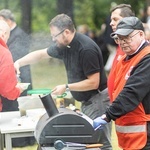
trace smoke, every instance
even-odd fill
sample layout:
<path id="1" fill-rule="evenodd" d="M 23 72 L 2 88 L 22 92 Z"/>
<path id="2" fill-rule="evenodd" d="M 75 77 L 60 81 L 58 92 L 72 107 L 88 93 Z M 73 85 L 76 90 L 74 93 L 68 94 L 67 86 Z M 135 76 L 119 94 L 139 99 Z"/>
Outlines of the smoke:
<path id="1" fill-rule="evenodd" d="M 30 50 L 30 52 L 37 50 L 42 49 L 49 47 L 51 42 L 52 42 L 51 39 L 50 33 L 34 33 L 32 34 L 31 35 Z"/>

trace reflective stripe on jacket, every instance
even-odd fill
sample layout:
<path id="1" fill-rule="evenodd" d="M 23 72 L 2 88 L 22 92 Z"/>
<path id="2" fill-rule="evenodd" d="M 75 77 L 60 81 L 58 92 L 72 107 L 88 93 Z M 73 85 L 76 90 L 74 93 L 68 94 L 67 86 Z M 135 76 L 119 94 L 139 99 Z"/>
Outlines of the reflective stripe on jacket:
<path id="1" fill-rule="evenodd" d="M 146 145 L 147 139 L 147 131 L 146 124 L 147 126 L 147 121 L 150 121 L 150 115 L 145 114 L 145 112 L 142 103 L 140 103 L 136 109 L 117 119 L 116 120 L 115 122 L 116 126 L 116 130 L 118 138 L 119 146 L 124 149 L 127 150 L 137 150 L 141 149 Z M 125 57 L 124 55 L 120 62 L 118 62 L 116 70 L 116 76 L 114 88 L 113 99 L 114 101 L 116 97 L 117 97 L 123 88 L 125 86 L 126 82 L 130 76 L 130 74 L 132 70 L 139 62 L 143 57 L 150 53 L 150 47 L 148 46 L 147 46 L 134 57 L 132 59 L 125 61 L 124 62 Z"/>

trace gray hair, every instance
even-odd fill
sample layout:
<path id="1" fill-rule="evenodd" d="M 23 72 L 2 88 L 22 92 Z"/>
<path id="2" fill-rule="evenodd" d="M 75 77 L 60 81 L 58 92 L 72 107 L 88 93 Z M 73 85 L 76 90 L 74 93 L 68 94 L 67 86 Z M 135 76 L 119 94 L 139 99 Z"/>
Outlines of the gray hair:
<path id="1" fill-rule="evenodd" d="M 75 31 L 75 28 L 72 20 L 68 15 L 64 14 L 60 14 L 58 15 L 52 19 L 50 23 L 49 24 L 50 26 L 54 26 L 58 28 L 60 30 L 68 29 L 73 32 Z"/>
<path id="2" fill-rule="evenodd" d="M 15 21 L 15 19 L 13 13 L 8 9 L 4 9 L 0 10 L 0 16 L 1 16 L 6 20 L 10 20 Z"/>

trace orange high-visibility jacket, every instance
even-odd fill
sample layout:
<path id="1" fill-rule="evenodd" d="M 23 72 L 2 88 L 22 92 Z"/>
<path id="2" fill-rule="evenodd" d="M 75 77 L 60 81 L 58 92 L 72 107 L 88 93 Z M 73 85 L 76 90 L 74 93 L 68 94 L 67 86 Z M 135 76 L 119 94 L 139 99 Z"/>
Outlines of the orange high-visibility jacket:
<path id="1" fill-rule="evenodd" d="M 118 46 L 116 52 L 115 58 L 114 58 L 112 66 L 109 74 L 107 82 L 108 90 L 109 97 L 111 102 L 113 101 L 112 94 L 114 86 L 115 75 L 114 72 L 116 66 L 118 62 L 125 53 L 123 52 L 120 46 Z"/>
<path id="2" fill-rule="evenodd" d="M 146 114 L 145 113 L 142 103 L 140 103 L 138 107 L 134 110 L 119 118 L 115 121 L 116 126 L 116 130 L 118 138 L 119 146 L 124 149 L 127 150 L 138 150 L 142 148 L 146 145 L 147 139 L 147 129 L 146 127 L 147 121 L 150 121 L 150 115 Z M 117 97 L 123 88 L 125 86 L 126 82 L 130 76 L 130 74 L 132 70 L 139 62 L 143 57 L 149 53 L 150 53 L 150 46 L 147 46 L 135 56 L 132 59 L 125 61 L 124 62 L 125 56 L 119 61 L 116 67 L 115 74 L 116 74 L 115 85 L 114 83 L 113 101 Z"/>

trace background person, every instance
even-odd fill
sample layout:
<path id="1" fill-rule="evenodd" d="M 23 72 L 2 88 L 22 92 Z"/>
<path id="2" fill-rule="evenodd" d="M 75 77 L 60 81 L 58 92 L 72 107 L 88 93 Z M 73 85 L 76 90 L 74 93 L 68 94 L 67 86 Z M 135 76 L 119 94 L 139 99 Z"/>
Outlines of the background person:
<path id="1" fill-rule="evenodd" d="M 113 32 L 116 31 L 116 28 L 119 22 L 122 18 L 127 17 L 133 16 L 135 15 L 131 8 L 131 6 L 127 4 L 120 4 L 116 6 L 111 9 L 111 20 L 110 25 L 112 28 Z M 119 45 L 118 46 L 116 52 L 116 54 L 114 58 L 113 63 L 111 67 L 110 73 L 109 74 L 107 83 L 109 96 L 111 101 L 112 101 L 113 97 L 112 99 L 112 93 L 114 86 L 114 69 L 119 60 L 120 60 L 121 56 L 125 55 L 124 54 L 124 53 Z"/>
<path id="2" fill-rule="evenodd" d="M 70 91 L 74 99 L 79 100 L 82 104 L 81 108 L 83 113 L 84 113 L 88 116 L 93 119 L 97 117 L 105 111 L 107 106 L 109 106 L 110 102 L 108 98 L 107 87 L 107 80 L 103 64 L 103 60 L 102 56 L 101 51 L 98 46 L 92 39 L 85 35 L 80 33 L 77 33 L 74 27 L 74 25 L 70 17 L 64 14 L 60 14 L 53 18 L 50 23 L 50 30 L 53 42 L 53 44 L 47 49 L 35 51 L 27 55 L 20 59 L 15 62 L 15 66 L 18 74 L 20 72 L 19 68 L 23 66 L 37 62 L 42 59 L 53 57 L 63 60 L 67 72 L 68 84 L 64 84 L 56 86 L 53 90 L 52 94 L 60 95 L 66 91 L 66 89 Z M 111 141 L 111 124 L 108 124 L 102 131 L 98 131 L 100 135 L 99 142 L 104 144 L 101 150 L 112 150 Z"/>
<path id="3" fill-rule="evenodd" d="M 5 20 L 9 26 L 11 30 L 10 32 L 10 36 L 7 42 L 7 44 L 12 55 L 14 63 L 17 59 L 18 59 L 24 56 L 29 53 L 30 40 L 28 35 L 19 27 L 15 21 L 15 18 L 12 12 L 8 9 L 4 9 L 0 10 L 0 18 L 1 20 Z M 17 100 L 13 101 L 5 97 L 1 97 L 2 101 L 3 107 L 2 111 L 4 112 L 11 111 L 15 111 L 19 110 L 18 106 L 18 102 Z M 21 71 L 20 78 L 22 83 L 31 83 L 28 88 L 29 91 L 32 87 L 31 74 L 30 70 L 30 66 L 26 66 L 22 68 L 21 67 Z M 28 137 L 24 138 L 14 138 L 12 141 L 13 148 L 14 147 L 30 145 L 33 145 L 35 141 L 36 140 L 31 138 L 31 137 Z M 26 90 L 19 96 L 26 96 L 27 94 L 27 90 Z"/>
<path id="4" fill-rule="evenodd" d="M 110 17 L 110 15 L 108 15 L 105 22 L 106 26 L 104 33 L 103 32 L 103 37 L 106 44 L 107 48 L 109 52 L 109 55 L 106 63 L 104 67 L 105 70 L 108 74 L 112 66 L 112 63 L 116 54 L 116 50 L 117 46 L 116 42 L 110 37 L 110 35 L 113 31 L 110 25 L 110 20 L 111 22 Z"/>
<path id="5" fill-rule="evenodd" d="M 145 37 L 143 23 L 136 17 L 124 17 L 119 23 L 116 31 L 112 34 L 116 34 L 118 37 L 118 42 L 125 54 L 117 64 L 115 70 L 115 81 L 113 95 L 113 102 L 111 106 L 107 110 L 104 115 L 95 119 L 94 122 L 94 127 L 102 126 L 111 120 L 115 120 L 117 136 L 118 136 L 119 145 L 122 149 L 127 150 L 136 150 L 134 149 L 142 150 L 146 150 L 150 149 L 150 90 L 150 79 L 149 81 L 150 75 L 150 46 Z"/>

